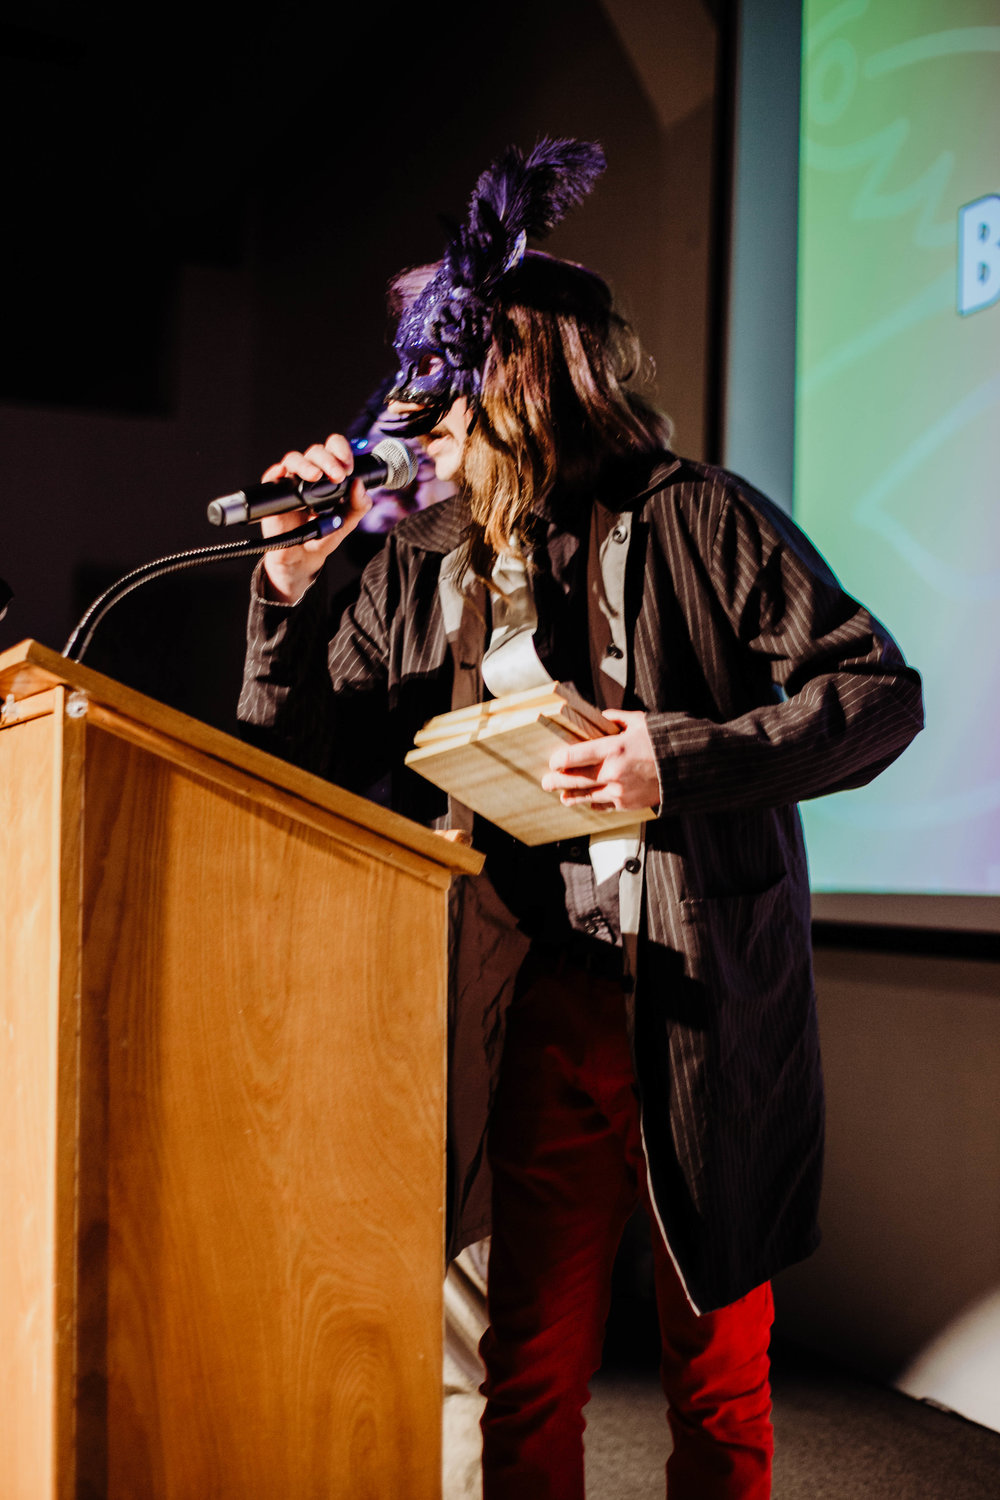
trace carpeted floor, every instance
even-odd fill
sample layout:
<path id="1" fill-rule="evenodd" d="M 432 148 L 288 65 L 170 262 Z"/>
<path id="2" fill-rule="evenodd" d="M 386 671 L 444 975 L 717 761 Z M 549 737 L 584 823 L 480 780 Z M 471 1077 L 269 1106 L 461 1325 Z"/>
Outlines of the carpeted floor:
<path id="1" fill-rule="evenodd" d="M 790 1347 L 775 1347 L 772 1366 L 776 1450 L 773 1500 L 997 1500 L 1000 1495 L 1000 1435 L 883 1387 L 872 1385 Z M 612 1361 L 594 1382 L 593 1398 L 587 1410 L 587 1500 L 664 1500 L 663 1468 L 669 1448 L 669 1435 L 655 1373 L 646 1361 Z"/>

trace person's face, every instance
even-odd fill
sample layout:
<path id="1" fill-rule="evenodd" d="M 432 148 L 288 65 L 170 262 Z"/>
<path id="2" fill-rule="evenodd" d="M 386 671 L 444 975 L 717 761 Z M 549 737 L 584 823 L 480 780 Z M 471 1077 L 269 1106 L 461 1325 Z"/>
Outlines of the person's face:
<path id="1" fill-rule="evenodd" d="M 418 438 L 434 465 L 436 478 L 440 481 L 449 481 L 455 479 L 460 469 L 470 421 L 467 399 L 459 396 L 431 431 Z M 415 403 L 390 402 L 388 409 L 394 412 L 414 411 Z"/>

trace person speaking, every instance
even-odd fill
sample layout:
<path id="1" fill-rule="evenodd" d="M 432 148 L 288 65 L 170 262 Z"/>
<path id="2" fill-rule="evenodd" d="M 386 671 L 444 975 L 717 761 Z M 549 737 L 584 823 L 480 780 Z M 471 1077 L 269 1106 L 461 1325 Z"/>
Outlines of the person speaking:
<path id="1" fill-rule="evenodd" d="M 486 856 L 485 875 L 461 881 L 455 899 L 448 1179 L 450 1251 L 490 1233 L 483 1459 L 483 1500 L 583 1500 L 583 1409 L 600 1357 L 616 1246 L 637 1203 L 652 1227 L 663 1380 L 674 1444 L 667 1466 L 670 1500 L 763 1500 L 770 1492 L 770 1277 L 816 1248 L 824 1109 L 811 963 L 809 889 L 797 801 L 866 783 L 903 751 L 922 724 L 920 682 L 881 623 L 848 594 L 787 515 L 737 476 L 672 452 L 669 423 L 642 392 L 643 352 L 598 273 L 532 248 L 596 183 L 605 161 L 596 143 L 544 139 L 526 154 L 512 147 L 479 177 L 465 218 L 437 262 L 401 273 L 391 291 L 398 369 L 381 430 L 419 441 L 454 496 L 400 521 L 364 573 L 356 602 L 336 618 L 321 580 L 325 565 L 370 504 L 362 482 L 350 484 L 344 526 L 326 538 L 266 555 L 254 578 L 240 716 L 259 743 L 352 789 L 390 771 L 397 810 L 433 826 L 467 827 Z M 416 732 L 432 716 L 546 680 L 569 683 L 606 713 L 612 734 L 557 749 L 542 782 L 555 798 L 600 809 L 656 811 L 634 828 L 530 848 L 470 814 L 402 764 Z M 349 481 L 355 459 L 346 437 L 336 433 L 273 464 L 264 481 Z M 268 536 L 289 530 L 302 515 L 285 511 L 261 522 Z"/>

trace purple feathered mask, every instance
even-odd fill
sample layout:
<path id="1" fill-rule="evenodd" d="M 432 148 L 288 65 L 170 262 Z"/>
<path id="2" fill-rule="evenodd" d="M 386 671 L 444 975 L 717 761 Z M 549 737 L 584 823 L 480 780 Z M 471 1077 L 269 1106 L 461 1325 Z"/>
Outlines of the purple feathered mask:
<path id="1" fill-rule="evenodd" d="M 542 139 L 528 156 L 512 146 L 478 178 L 465 223 L 455 232 L 435 273 L 402 312 L 394 342 L 399 364 L 390 399 L 420 404 L 420 412 L 383 416 L 381 429 L 412 436 L 431 430 L 457 396 L 476 400 L 492 334 L 492 311 L 504 279 L 523 259 L 528 239 L 542 239 L 588 193 L 606 164 L 601 146 L 581 141 Z"/>

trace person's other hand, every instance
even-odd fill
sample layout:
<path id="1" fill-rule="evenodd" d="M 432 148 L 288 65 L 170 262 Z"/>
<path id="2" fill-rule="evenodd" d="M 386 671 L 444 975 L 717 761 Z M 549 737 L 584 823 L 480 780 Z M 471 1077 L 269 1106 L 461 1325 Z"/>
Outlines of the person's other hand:
<path id="1" fill-rule="evenodd" d="M 656 763 L 644 713 L 640 711 L 604 710 L 604 717 L 621 727 L 619 734 L 563 745 L 550 756 L 549 770 L 542 778 L 543 789 L 560 791 L 560 801 L 567 805 L 580 804 L 623 810 L 634 810 L 658 806 L 660 794 Z"/>

